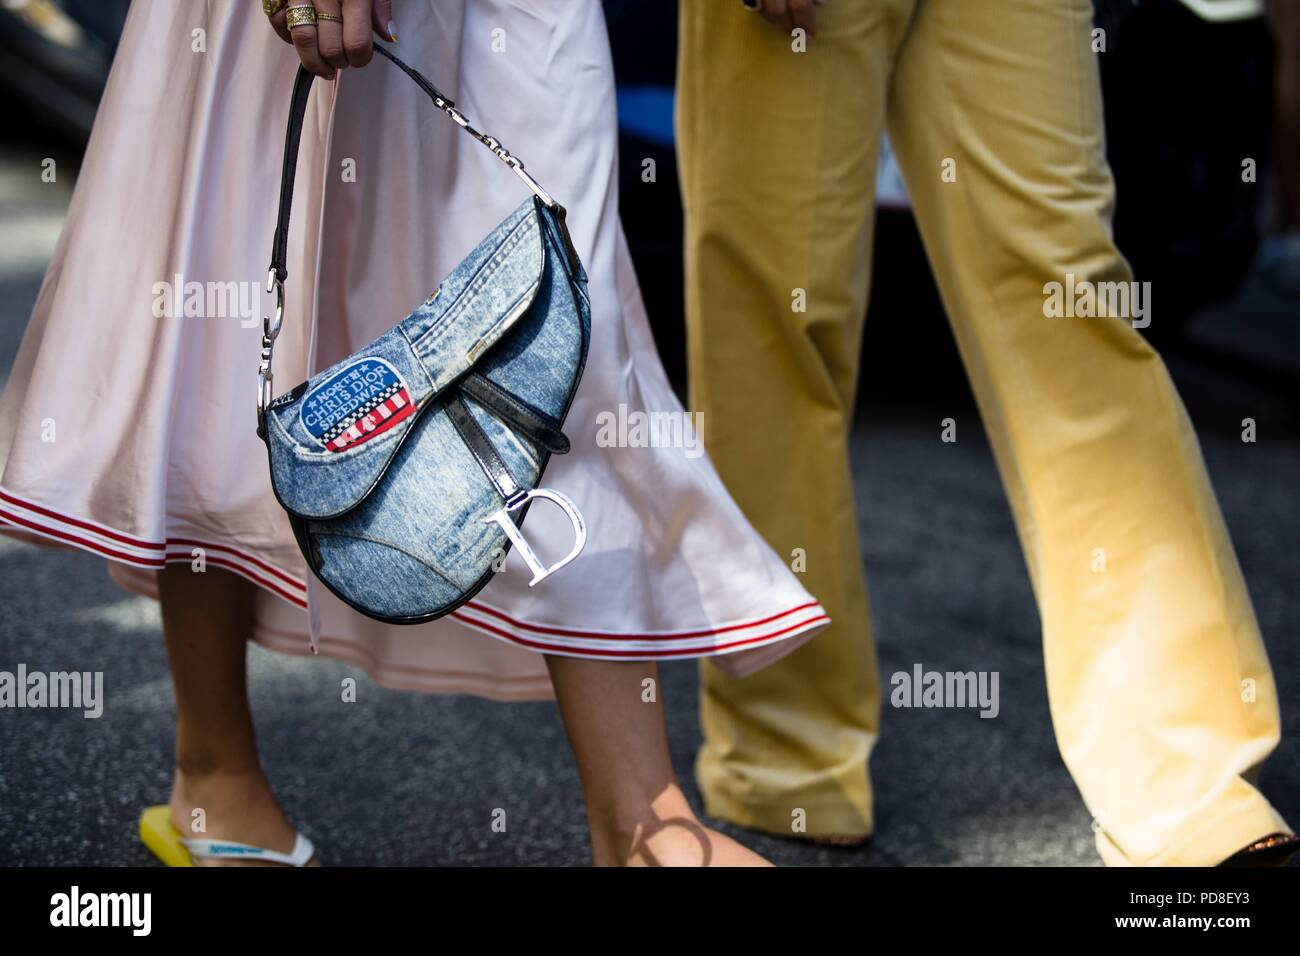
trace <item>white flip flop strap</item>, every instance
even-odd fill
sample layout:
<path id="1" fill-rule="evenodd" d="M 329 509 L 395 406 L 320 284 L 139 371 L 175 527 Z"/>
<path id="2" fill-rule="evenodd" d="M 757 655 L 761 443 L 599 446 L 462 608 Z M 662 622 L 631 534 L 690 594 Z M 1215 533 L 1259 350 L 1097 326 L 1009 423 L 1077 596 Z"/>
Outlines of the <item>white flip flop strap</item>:
<path id="1" fill-rule="evenodd" d="M 314 846 L 308 838 L 298 832 L 291 852 L 287 854 L 245 844 L 230 841 L 201 839 L 184 839 L 180 841 L 193 856 L 214 859 L 243 859 L 279 863 L 302 868 L 314 856 Z"/>

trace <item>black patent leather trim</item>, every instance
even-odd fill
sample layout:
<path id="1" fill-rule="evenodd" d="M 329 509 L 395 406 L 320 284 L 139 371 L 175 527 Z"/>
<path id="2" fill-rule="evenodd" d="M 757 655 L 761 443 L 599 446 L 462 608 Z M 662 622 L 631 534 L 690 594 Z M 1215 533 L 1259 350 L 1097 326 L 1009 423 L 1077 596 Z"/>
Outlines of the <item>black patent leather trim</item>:
<path id="1" fill-rule="evenodd" d="M 481 592 L 492 579 L 497 572 L 491 565 L 477 581 L 453 602 L 442 606 L 428 614 L 398 617 L 379 614 L 356 603 L 337 589 L 320 574 L 320 567 L 310 543 L 312 532 L 309 521 L 290 515 L 290 522 L 301 550 L 307 559 L 309 568 L 319 581 L 328 591 L 345 604 L 362 615 L 382 623 L 401 626 L 411 626 L 427 623 L 445 616 L 461 608 Z M 521 527 L 529 505 L 524 505 L 516 524 Z M 508 554 L 512 545 L 507 537 L 502 546 L 503 553 Z"/>
<path id="2" fill-rule="evenodd" d="M 492 442 L 474 418 L 460 393 L 456 392 L 447 399 L 443 407 L 470 452 L 503 499 L 508 501 L 521 491 L 521 487 L 510 472 Z"/>

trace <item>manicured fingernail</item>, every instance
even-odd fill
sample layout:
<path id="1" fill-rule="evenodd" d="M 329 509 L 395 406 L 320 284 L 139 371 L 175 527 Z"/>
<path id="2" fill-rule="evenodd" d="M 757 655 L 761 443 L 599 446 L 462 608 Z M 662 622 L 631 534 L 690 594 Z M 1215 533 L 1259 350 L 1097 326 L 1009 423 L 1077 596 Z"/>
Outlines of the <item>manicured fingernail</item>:
<path id="1" fill-rule="evenodd" d="M 390 41 L 396 43 L 398 40 L 395 30 L 395 23 L 391 19 L 387 24 L 386 28 L 389 35 Z"/>

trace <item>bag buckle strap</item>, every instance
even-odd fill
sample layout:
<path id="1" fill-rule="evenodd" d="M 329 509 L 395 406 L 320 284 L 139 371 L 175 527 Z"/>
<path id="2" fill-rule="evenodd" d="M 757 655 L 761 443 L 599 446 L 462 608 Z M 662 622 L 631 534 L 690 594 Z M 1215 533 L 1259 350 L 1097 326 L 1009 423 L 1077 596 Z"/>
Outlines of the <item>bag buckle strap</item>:
<path id="1" fill-rule="evenodd" d="M 497 523 L 533 573 L 529 586 L 535 585 L 574 560 L 585 546 L 587 533 L 584 519 L 574 503 L 560 492 L 545 488 L 528 489 L 516 481 L 489 438 L 475 420 L 459 390 L 447 400 L 444 407 L 466 446 L 505 502 L 502 507 L 482 520 L 484 524 Z M 566 556 L 548 567 L 542 563 L 520 529 L 510 517 L 510 513 L 525 507 L 533 498 L 544 498 L 559 506 L 569 519 L 575 535 L 575 544 Z"/>
<path id="2" fill-rule="evenodd" d="M 528 405 L 512 393 L 477 371 L 470 371 L 461 381 L 459 387 L 460 391 L 521 433 L 548 453 L 565 454 L 570 451 L 570 443 L 561 429 L 560 423 Z"/>

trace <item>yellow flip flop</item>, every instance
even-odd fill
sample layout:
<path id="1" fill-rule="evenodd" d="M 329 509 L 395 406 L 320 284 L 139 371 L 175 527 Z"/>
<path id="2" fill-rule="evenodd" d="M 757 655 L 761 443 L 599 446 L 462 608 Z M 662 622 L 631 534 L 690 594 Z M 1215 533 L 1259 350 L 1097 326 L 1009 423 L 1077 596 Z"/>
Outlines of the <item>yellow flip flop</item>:
<path id="1" fill-rule="evenodd" d="M 190 853 L 181 842 L 182 836 L 172 823 L 170 817 L 170 810 L 166 804 L 149 807 L 142 813 L 139 823 L 139 835 L 145 846 L 164 864 L 169 867 L 193 867 L 194 863 Z"/>
<path id="2" fill-rule="evenodd" d="M 295 841 L 291 852 L 287 854 L 229 841 L 184 838 L 171 822 L 169 806 L 157 805 L 148 808 L 142 813 L 139 824 L 139 834 L 143 844 L 168 867 L 193 867 L 195 858 L 218 859 L 236 858 L 272 862 L 298 867 L 305 866 L 316 853 L 311 841 L 299 833 L 295 833 Z"/>

